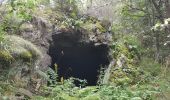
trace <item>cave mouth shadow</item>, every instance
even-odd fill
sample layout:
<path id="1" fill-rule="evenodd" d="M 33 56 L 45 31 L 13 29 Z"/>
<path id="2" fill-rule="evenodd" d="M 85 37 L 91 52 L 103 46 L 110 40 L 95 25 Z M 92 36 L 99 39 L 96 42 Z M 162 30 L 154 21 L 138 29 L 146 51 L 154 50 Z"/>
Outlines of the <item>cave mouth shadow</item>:
<path id="1" fill-rule="evenodd" d="M 58 74 L 59 78 L 64 77 L 62 78 L 67 79 L 71 77 L 78 78 L 84 80 L 84 79 L 87 80 L 87 85 L 89 86 L 93 86 L 97 84 L 99 73 L 101 66 L 108 66 L 110 61 L 108 56 L 109 48 L 107 45 L 102 45 L 96 46 L 92 43 L 83 43 L 78 41 L 77 38 L 72 37 L 65 35 L 59 34 L 53 36 L 53 43 L 51 43 L 49 50 L 49 55 L 51 56 L 52 60 L 51 67 L 54 68 L 54 64 L 57 64 L 58 66 Z M 77 85 L 78 85 L 78 83 L 74 83 Z"/>

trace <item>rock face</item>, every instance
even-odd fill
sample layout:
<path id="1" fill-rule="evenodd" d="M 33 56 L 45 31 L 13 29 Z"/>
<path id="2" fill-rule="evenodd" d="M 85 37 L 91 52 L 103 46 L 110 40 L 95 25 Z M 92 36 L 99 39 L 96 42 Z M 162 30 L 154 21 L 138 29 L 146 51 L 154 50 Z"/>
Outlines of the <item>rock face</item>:
<path id="1" fill-rule="evenodd" d="M 54 69 L 54 64 L 58 64 L 58 71 L 59 77 L 64 78 L 68 78 L 72 76 L 78 78 L 83 79 L 87 79 L 89 84 L 90 85 L 94 85 L 96 84 L 99 73 L 100 68 L 108 65 L 110 61 L 109 54 L 109 44 L 111 40 L 111 35 L 102 25 L 97 19 L 90 17 L 86 18 L 82 20 L 78 20 L 78 24 L 72 24 L 75 23 L 73 19 L 69 18 L 63 19 L 65 18 L 58 18 L 55 14 L 55 12 L 51 11 L 52 12 L 45 16 L 44 13 L 45 10 L 41 10 L 38 12 L 42 14 L 43 15 L 36 14 L 34 16 L 32 20 L 33 21 L 27 22 L 22 24 L 20 28 L 20 33 L 19 35 L 35 44 L 41 51 L 42 53 L 42 60 L 41 58 L 38 66 L 39 66 L 40 70 L 45 71 L 49 66 Z M 90 19 L 90 23 L 88 23 L 89 21 Z M 70 24 L 72 25 L 67 25 Z"/>
<path id="2" fill-rule="evenodd" d="M 49 48 L 52 35 L 52 26 L 50 25 L 46 25 L 50 23 L 47 23 L 40 18 L 38 18 L 34 17 L 32 21 L 32 22 L 25 23 L 22 25 L 21 26 L 21 31 L 19 35 L 35 44 L 41 51 L 43 55 L 41 60 L 40 61 L 39 65 L 41 70 L 46 70 L 48 65 L 52 64 L 51 63 L 51 58 L 47 53 Z"/>

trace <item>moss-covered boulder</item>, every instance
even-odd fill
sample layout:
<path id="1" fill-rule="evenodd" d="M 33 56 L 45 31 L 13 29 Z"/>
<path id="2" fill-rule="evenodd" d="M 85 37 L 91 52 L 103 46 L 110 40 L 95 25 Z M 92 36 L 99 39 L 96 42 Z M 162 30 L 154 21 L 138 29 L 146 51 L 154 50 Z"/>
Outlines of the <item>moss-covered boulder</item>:
<path id="1" fill-rule="evenodd" d="M 16 85 L 20 86 L 21 87 L 25 87 L 29 83 L 30 77 L 34 75 L 34 70 L 36 66 L 36 64 L 41 57 L 41 51 L 33 44 L 32 43 L 17 36 L 11 35 L 5 35 L 3 40 L 0 45 L 0 67 L 1 73 L 0 73 L 4 78 L 3 80 L 9 80 L 16 83 Z M 1 82 L 2 79 L 0 79 Z"/>
<path id="2" fill-rule="evenodd" d="M 137 67 L 140 61 L 140 55 L 141 57 L 140 50 L 140 43 L 135 36 L 131 36 L 125 35 L 124 37 L 117 42 L 113 43 L 113 45 L 111 47 L 112 55 L 114 59 L 114 62 L 110 69 L 106 74 L 106 76 L 108 72 L 110 76 L 108 81 L 112 84 L 118 85 L 133 84 L 140 82 L 141 79 L 139 78 L 142 74 L 144 72 L 140 71 L 139 67 Z"/>
<path id="3" fill-rule="evenodd" d="M 4 35 L 4 40 L 0 45 L 1 49 L 0 47 L 0 60 L 1 58 L 0 62 L 3 67 L 8 66 L 6 65 L 10 66 L 10 64 L 17 62 L 19 60 L 25 63 L 34 63 L 41 57 L 41 53 L 39 49 L 34 45 L 32 43 L 17 36 L 6 35 L 5 37 Z M 2 65 L 6 64 L 5 65 L 5 66 Z"/>

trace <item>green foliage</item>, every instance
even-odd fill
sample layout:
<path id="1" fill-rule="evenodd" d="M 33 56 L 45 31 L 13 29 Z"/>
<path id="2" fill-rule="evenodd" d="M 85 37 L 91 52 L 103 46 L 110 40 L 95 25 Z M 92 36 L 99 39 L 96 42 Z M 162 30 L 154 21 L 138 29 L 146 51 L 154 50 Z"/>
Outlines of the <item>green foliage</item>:
<path id="1" fill-rule="evenodd" d="M 121 23 L 119 23 L 125 27 L 123 27 L 124 29 L 122 30 L 128 30 L 129 33 L 129 30 L 131 34 L 132 33 L 141 32 L 145 26 L 146 27 L 147 27 L 148 22 L 147 21 L 149 20 L 150 16 L 148 15 L 149 11 L 146 11 L 150 8 L 148 4 L 147 6 L 147 1 L 143 0 L 138 1 L 132 0 L 133 1 L 129 0 L 126 0 L 128 1 L 124 1 L 121 3 L 125 6 L 122 7 L 121 14 L 122 19 L 123 19 Z M 145 28 L 146 29 L 148 30 L 148 28 Z"/>
<path id="2" fill-rule="evenodd" d="M 57 83 L 58 77 L 57 73 L 52 69 L 50 67 L 47 71 L 48 77 L 48 81 L 47 85 L 50 86 L 55 86 Z"/>
<path id="3" fill-rule="evenodd" d="M 122 54 L 126 56 L 127 58 L 128 60 L 129 58 L 130 63 L 133 62 L 134 58 L 137 62 L 137 59 L 138 61 L 141 55 L 140 54 L 142 50 L 141 44 L 137 37 L 133 35 L 124 35 L 123 37 L 118 40 L 118 41 L 113 43 L 111 47 L 112 49 L 114 59 L 115 58 L 117 58 L 121 56 Z"/>
<path id="4" fill-rule="evenodd" d="M 95 28 L 101 33 L 107 32 L 106 31 L 106 30 L 104 26 L 102 26 L 102 23 L 98 20 L 92 17 L 90 17 L 86 19 L 84 23 L 80 24 L 81 27 L 91 32 L 91 31 L 95 30 Z"/>
<path id="5" fill-rule="evenodd" d="M 66 85 L 62 84 L 64 85 L 54 87 L 50 93 L 52 94 L 47 97 L 34 97 L 37 98 L 41 98 L 43 100 L 53 99 L 62 100 L 97 100 L 155 100 L 154 97 L 155 94 L 160 94 L 159 88 L 158 90 L 157 87 L 149 86 L 144 86 L 146 85 L 141 86 L 137 86 L 125 87 L 105 86 L 107 85 L 102 86 L 98 86 L 82 88 L 79 88 L 72 85 Z"/>
<path id="6" fill-rule="evenodd" d="M 137 38 L 133 35 L 124 35 L 123 37 L 116 42 L 114 42 L 111 48 L 112 48 L 113 57 L 116 61 L 115 60 L 115 65 L 113 67 L 111 71 L 110 82 L 116 85 L 134 84 L 135 84 L 140 81 L 140 78 L 141 72 L 137 66 L 140 60 L 140 49 L 141 45 Z"/>
<path id="7" fill-rule="evenodd" d="M 54 6 L 52 8 L 55 10 L 62 12 L 66 15 L 72 18 L 76 19 L 78 16 L 77 17 L 78 12 L 77 3 L 79 1 L 75 0 L 55 0 L 57 1 L 53 0 L 55 1 L 49 2 L 49 3 L 53 3 L 49 5 Z M 48 1 L 49 0 L 45 0 L 47 1 L 48 4 Z"/>
<path id="8" fill-rule="evenodd" d="M 30 20 L 31 20 L 32 16 L 31 15 L 32 12 L 35 8 L 39 1 L 39 0 L 34 1 L 36 0 L 13 0 L 9 2 L 11 3 L 10 4 L 12 8 L 12 11 L 10 12 L 15 13 L 16 13 L 16 15 L 14 14 L 14 18 L 15 16 L 19 18 L 25 20 L 23 21 Z"/>
<path id="9" fill-rule="evenodd" d="M 32 14 L 36 7 L 39 2 L 39 0 L 12 0 L 8 2 L 5 6 L 1 6 L 2 11 L 1 10 L 0 12 L 2 12 L 2 22 L 1 20 L 0 27 L 1 25 L 0 34 L 1 32 L 3 33 L 7 32 L 10 33 L 17 34 L 20 26 L 23 22 L 30 21 L 32 18 Z M 3 10 L 3 9 L 5 9 L 5 14 Z"/>
<path id="10" fill-rule="evenodd" d="M 1 27 L 0 28 L 0 44 L 4 39 L 4 34 L 5 34 Z"/>
<path id="11" fill-rule="evenodd" d="M 0 81 L 0 99 L 2 100 L 6 100 L 1 98 L 8 98 L 9 96 L 10 95 L 15 94 L 17 89 L 13 86 L 12 85 L 12 84 L 8 82 Z"/>
<path id="12" fill-rule="evenodd" d="M 155 77 L 161 74 L 161 66 L 157 61 L 156 63 L 153 59 L 149 58 L 143 58 L 139 65 L 140 65 L 140 69 L 149 74 L 151 75 L 149 76 Z"/>

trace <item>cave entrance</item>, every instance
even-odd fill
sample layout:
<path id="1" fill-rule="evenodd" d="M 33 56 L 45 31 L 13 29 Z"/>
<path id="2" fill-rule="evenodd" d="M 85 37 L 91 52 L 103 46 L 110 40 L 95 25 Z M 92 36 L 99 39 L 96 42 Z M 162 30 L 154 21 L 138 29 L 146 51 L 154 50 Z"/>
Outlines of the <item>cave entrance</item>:
<path id="1" fill-rule="evenodd" d="M 79 36 L 69 36 L 68 33 L 63 33 L 61 34 L 53 35 L 53 41 L 50 46 L 49 51 L 49 55 L 51 56 L 52 60 L 52 68 L 55 63 L 58 65 L 58 72 L 59 78 L 64 77 L 64 79 L 71 77 L 82 79 L 86 79 L 88 83 L 87 85 L 96 85 L 98 79 L 99 71 L 101 67 L 102 66 L 106 66 L 109 64 L 108 53 L 109 49 L 107 45 L 102 45 L 96 46 L 92 43 L 79 42 Z"/>

